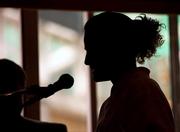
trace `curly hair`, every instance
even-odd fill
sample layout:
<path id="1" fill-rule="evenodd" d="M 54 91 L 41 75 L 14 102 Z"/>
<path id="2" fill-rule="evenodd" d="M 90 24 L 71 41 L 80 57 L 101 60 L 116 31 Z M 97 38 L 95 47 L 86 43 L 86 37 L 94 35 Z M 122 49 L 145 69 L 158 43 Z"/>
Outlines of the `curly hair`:
<path id="1" fill-rule="evenodd" d="M 138 63 L 142 64 L 146 61 L 144 60 L 151 58 L 156 53 L 157 47 L 159 47 L 163 44 L 164 40 L 163 41 L 163 36 L 160 34 L 161 30 L 165 25 L 160 23 L 158 20 L 147 17 L 144 13 L 138 16 L 133 20 L 127 16 L 123 14 L 116 12 L 104 12 L 94 16 L 89 20 L 88 21 L 85 26 L 85 41 L 91 45 L 95 46 L 97 48 L 93 48 L 93 50 L 97 49 L 102 52 L 107 53 L 111 52 L 111 54 L 104 54 L 102 55 L 107 55 L 113 57 L 122 56 L 124 57 L 123 61 L 128 61 L 130 57 L 131 58 L 135 58 Z"/>
<path id="2" fill-rule="evenodd" d="M 136 57 L 137 62 L 141 64 L 144 63 L 144 62 L 147 57 L 147 59 L 151 58 L 156 52 L 158 46 L 159 48 L 164 42 L 163 36 L 159 33 L 162 31 L 160 30 L 166 26 L 158 21 L 158 20 L 150 18 L 150 17 L 148 18 L 145 14 L 141 14 L 141 15 L 136 17 L 133 21 L 134 21 L 135 32 L 134 36 L 136 39 L 138 43 Z M 140 37 L 136 35 L 140 35 L 142 37 Z"/>

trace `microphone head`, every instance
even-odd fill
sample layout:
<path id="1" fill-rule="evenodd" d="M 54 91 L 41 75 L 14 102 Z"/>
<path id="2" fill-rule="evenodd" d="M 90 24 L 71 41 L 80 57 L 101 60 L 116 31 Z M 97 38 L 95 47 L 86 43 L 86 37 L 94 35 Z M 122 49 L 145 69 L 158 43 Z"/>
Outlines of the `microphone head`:
<path id="1" fill-rule="evenodd" d="M 61 75 L 57 82 L 56 82 L 52 85 L 56 85 L 54 86 L 62 88 L 67 89 L 73 86 L 74 82 L 74 78 L 70 75 L 68 74 L 64 74 L 62 75 Z"/>

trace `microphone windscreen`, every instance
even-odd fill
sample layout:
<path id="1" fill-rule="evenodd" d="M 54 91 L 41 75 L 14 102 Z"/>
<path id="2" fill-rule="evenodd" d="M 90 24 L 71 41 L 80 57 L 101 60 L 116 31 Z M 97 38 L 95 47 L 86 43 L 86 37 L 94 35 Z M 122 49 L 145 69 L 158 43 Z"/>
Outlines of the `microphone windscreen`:
<path id="1" fill-rule="evenodd" d="M 72 86 L 74 83 L 74 79 L 71 75 L 67 74 L 63 74 L 63 76 L 62 74 L 57 82 L 56 81 L 54 85 L 57 87 L 58 87 L 62 88 L 67 89 L 71 87 L 72 87 Z"/>

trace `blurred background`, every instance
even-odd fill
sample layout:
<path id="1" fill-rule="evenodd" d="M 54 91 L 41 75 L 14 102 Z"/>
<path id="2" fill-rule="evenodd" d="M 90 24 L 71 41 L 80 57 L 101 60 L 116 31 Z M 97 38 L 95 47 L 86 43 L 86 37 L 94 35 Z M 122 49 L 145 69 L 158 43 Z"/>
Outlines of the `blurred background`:
<path id="1" fill-rule="evenodd" d="M 89 115 L 90 111 L 89 104 L 89 91 L 90 87 L 89 76 L 89 71 L 88 67 L 84 65 L 85 50 L 83 44 L 83 26 L 87 19 L 87 15 L 86 12 L 79 12 L 48 10 L 39 10 L 39 17 L 38 15 L 39 23 L 38 27 L 39 33 L 39 76 L 40 86 L 46 86 L 55 82 L 62 74 L 67 73 L 71 74 L 74 78 L 75 81 L 73 87 L 70 89 L 60 91 L 49 97 L 41 100 L 40 109 L 40 119 L 43 121 L 53 122 L 57 122 L 66 124 L 69 132 L 87 132 L 88 130 Z M 0 58 L 8 58 L 14 61 L 20 65 L 22 65 L 22 57 L 21 34 L 21 29 L 20 10 L 16 9 L 8 8 L 1 8 L 0 11 Z M 170 104 L 172 105 L 170 77 L 169 46 L 169 28 L 168 15 L 152 14 L 147 14 L 147 16 L 152 17 L 157 19 L 161 22 L 165 24 L 166 28 L 162 30 L 165 41 L 164 45 L 158 49 L 156 56 L 149 60 L 143 65 L 151 69 L 151 77 L 155 79 L 160 85 Z M 111 83 L 107 81 L 102 83 L 97 83 L 97 110 L 99 113 L 99 109 L 103 101 L 108 97 L 110 93 Z M 129 17 L 134 18 L 141 13 L 126 13 Z M 95 15 L 100 12 L 98 12 L 93 15 Z"/>

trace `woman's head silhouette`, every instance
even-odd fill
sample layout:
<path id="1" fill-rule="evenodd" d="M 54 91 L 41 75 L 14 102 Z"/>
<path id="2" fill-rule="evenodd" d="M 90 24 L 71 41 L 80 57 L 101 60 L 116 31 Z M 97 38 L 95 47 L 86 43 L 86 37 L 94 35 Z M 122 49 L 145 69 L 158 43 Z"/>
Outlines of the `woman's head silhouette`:
<path id="1" fill-rule="evenodd" d="M 89 65 L 94 73 L 94 79 L 97 81 L 101 81 L 110 80 L 115 77 L 117 73 L 127 70 L 131 68 L 136 67 L 136 61 L 140 63 L 144 62 L 146 58 L 149 58 L 155 54 L 156 48 L 162 45 L 163 41 L 162 37 L 160 33 L 162 25 L 159 21 L 149 18 L 145 15 L 138 16 L 137 18 L 133 20 L 127 16 L 123 14 L 115 12 L 103 12 L 89 19 L 85 25 L 84 29 L 85 31 L 84 41 L 87 54 L 86 55 L 85 64 Z"/>

